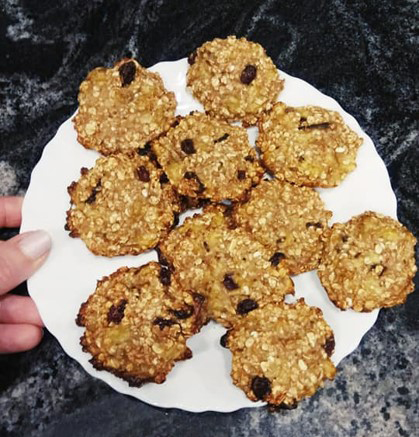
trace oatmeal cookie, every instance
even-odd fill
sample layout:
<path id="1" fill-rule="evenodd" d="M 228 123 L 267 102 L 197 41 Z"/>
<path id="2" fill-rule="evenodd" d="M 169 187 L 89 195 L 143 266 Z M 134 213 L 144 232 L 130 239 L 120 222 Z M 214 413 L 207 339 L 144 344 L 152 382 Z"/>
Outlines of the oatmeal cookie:
<path id="1" fill-rule="evenodd" d="M 134 59 L 123 59 L 115 64 L 113 68 L 100 67 L 91 71 L 81 85 L 78 98 L 79 102 L 79 109 L 73 121 L 78 134 L 78 140 L 84 147 L 97 150 L 105 155 L 136 150 L 169 128 L 174 119 L 176 101 L 174 93 L 167 91 L 159 74 L 148 71 L 144 68 Z"/>
<path id="2" fill-rule="evenodd" d="M 238 39 L 234 36 L 230 36 L 225 39 L 216 38 L 212 41 L 205 43 L 189 56 L 188 61 L 190 65 L 187 75 L 187 84 L 193 94 L 203 105 L 205 109 L 210 115 L 230 121 L 242 121 L 246 125 L 254 125 L 263 113 L 270 110 L 279 93 L 283 88 L 283 83 L 274 64 L 261 45 L 242 38 Z"/>
<path id="3" fill-rule="evenodd" d="M 363 141 L 360 137 L 345 124 L 339 113 L 314 106 L 296 107 L 288 107 L 282 102 L 275 104 L 271 112 L 263 116 L 258 123 L 260 134 L 257 140 L 257 147 L 262 151 L 262 160 L 267 169 L 279 179 L 284 179 L 295 184 L 316 187 L 335 187 L 345 178 L 347 174 L 355 169 L 357 152 Z"/>
<path id="4" fill-rule="evenodd" d="M 233 356 L 231 374 L 234 384 L 243 390 L 249 399 L 253 401 L 261 400 L 278 407 L 294 408 L 299 400 L 314 394 L 318 388 L 323 386 L 325 380 L 334 378 L 336 370 L 330 358 L 334 348 L 334 333 L 323 318 L 321 310 L 305 304 L 304 299 L 300 299 L 294 304 L 269 304 L 252 312 L 245 318 L 237 322 L 235 326 L 222 337 L 221 344 L 231 350 Z"/>
<path id="5" fill-rule="evenodd" d="M 296 274 L 315 269 L 318 265 L 323 245 L 321 237 L 327 226 L 327 222 L 333 214 L 325 209 L 324 204 L 319 195 L 314 189 L 307 187 L 299 187 L 276 179 L 272 180 L 264 180 L 256 188 L 251 191 L 249 200 L 245 203 L 236 205 L 233 213 L 234 219 L 238 226 L 242 227 L 252 234 L 252 236 L 269 249 L 272 255 L 271 262 L 276 263 L 283 260 L 284 266 L 288 268 L 291 274 Z"/>
<path id="6" fill-rule="evenodd" d="M 207 298 L 206 307 L 208 319 L 213 319 L 227 327 L 234 325 L 235 321 L 257 308 L 269 302 L 281 302 L 286 294 L 294 294 L 294 287 L 287 270 L 279 263 L 271 263 L 272 253 L 245 231 L 239 228 L 233 229 L 229 225 L 229 218 L 225 216 L 225 209 L 220 206 L 205 207 L 203 213 L 186 219 L 183 225 L 173 230 L 159 246 L 161 261 L 170 267 L 177 275 L 182 286 L 196 290 Z"/>
<path id="7" fill-rule="evenodd" d="M 416 239 L 402 224 L 391 218 L 371 211 L 366 212 L 354 217 L 346 223 L 335 223 L 330 230 L 324 232 L 325 247 L 318 270 L 318 275 L 322 284 L 325 288 L 331 301 L 342 310 L 352 308 L 356 311 L 368 312 L 378 308 L 389 307 L 405 303 L 408 294 L 412 292 L 414 288 L 413 280 L 416 270 L 414 250 Z"/>
<path id="8" fill-rule="evenodd" d="M 163 383 L 176 361 L 190 358 L 193 354 L 186 345 L 186 339 L 199 330 L 202 324 L 201 315 L 202 296 L 181 289 L 174 279 L 168 285 L 160 264 L 152 262 L 139 268 L 121 268 L 109 276 L 99 280 L 95 291 L 81 307 L 75 323 L 86 328 L 80 342 L 84 351 L 92 355 L 91 363 L 97 370 L 106 370 L 126 380 L 132 386 L 140 386 L 146 382 Z"/>
<path id="9" fill-rule="evenodd" d="M 68 189 L 70 195 L 72 206 L 67 213 L 66 229 L 70 231 L 70 236 L 79 237 L 83 240 L 90 251 L 97 255 L 112 256 L 131 254 L 138 254 L 155 246 L 163 236 L 169 232 L 180 209 L 178 197 L 173 188 L 170 184 L 160 182 L 162 171 L 156 168 L 147 157 L 120 155 L 99 158 L 91 170 L 82 167 L 80 180 L 71 184 Z"/>
<path id="10" fill-rule="evenodd" d="M 193 198 L 205 198 L 217 202 L 225 199 L 236 200 L 243 198 L 246 191 L 259 182 L 264 171 L 259 164 L 257 155 L 254 149 L 250 146 L 246 130 L 242 127 L 232 126 L 225 122 L 217 120 L 198 111 L 179 120 L 178 124 L 157 140 L 152 143 L 152 147 L 158 159 L 169 179 L 180 194 Z"/>

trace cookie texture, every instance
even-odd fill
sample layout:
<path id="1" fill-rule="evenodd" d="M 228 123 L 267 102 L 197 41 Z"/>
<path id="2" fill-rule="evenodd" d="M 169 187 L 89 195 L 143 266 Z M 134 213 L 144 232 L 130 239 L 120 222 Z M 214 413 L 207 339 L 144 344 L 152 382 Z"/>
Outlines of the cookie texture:
<path id="1" fill-rule="evenodd" d="M 152 143 L 152 147 L 158 159 L 171 182 L 180 194 L 193 198 L 204 198 L 217 202 L 225 199 L 236 200 L 243 198 L 247 190 L 260 181 L 264 171 L 259 164 L 257 155 L 254 149 L 250 146 L 246 130 L 242 127 L 232 126 L 225 122 L 210 117 L 202 113 L 196 112 L 179 120 L 178 124 L 169 130 L 167 134 Z"/>
<path id="2" fill-rule="evenodd" d="M 270 110 L 279 93 L 283 88 L 283 83 L 274 64 L 261 45 L 242 38 L 237 39 L 234 35 L 223 39 L 216 38 L 212 41 L 205 43 L 189 56 L 188 60 L 190 65 L 187 75 L 187 84 L 194 96 L 201 102 L 208 113 L 214 116 L 230 121 L 242 121 L 246 125 L 254 125 L 259 117 L 266 111 Z"/>
<path id="3" fill-rule="evenodd" d="M 79 102 L 79 109 L 74 119 L 74 123 L 78 136 L 78 140 L 84 147 L 97 150 L 105 155 L 136 150 L 169 128 L 174 119 L 176 101 L 174 93 L 167 91 L 159 74 L 148 71 L 144 68 L 134 59 L 123 59 L 115 64 L 113 68 L 100 67 L 91 71 L 81 85 L 78 98 Z"/>
<path id="4" fill-rule="evenodd" d="M 282 263 L 271 263 L 271 253 L 262 245 L 243 230 L 231 228 L 228 215 L 230 211 L 221 206 L 205 207 L 203 213 L 186 219 L 183 225 L 173 230 L 159 246 L 161 262 L 169 266 L 174 271 L 183 287 L 194 289 L 206 297 L 207 318 L 215 320 L 227 327 L 229 327 L 252 311 L 270 302 L 282 302 L 285 295 L 294 293 L 294 285 Z"/>
<path id="5" fill-rule="evenodd" d="M 357 152 L 363 140 L 345 124 L 340 114 L 336 112 L 314 106 L 296 107 L 289 107 L 280 101 L 273 107 L 272 111 L 261 118 L 258 124 L 260 134 L 257 140 L 257 147 L 262 151 L 262 160 L 267 169 L 279 179 L 301 185 L 315 187 L 335 187 L 345 178 L 347 174 L 355 169 Z"/>
<path id="6" fill-rule="evenodd" d="M 323 385 L 325 380 L 334 378 L 336 370 L 330 358 L 334 348 L 334 337 L 333 332 L 324 319 L 321 310 L 305 304 L 304 299 L 300 299 L 294 304 L 269 304 L 252 312 L 245 318 L 237 322 L 235 326 L 224 335 L 222 343 L 231 350 L 233 358 L 231 375 L 234 383 L 245 392 L 246 396 L 253 401 L 262 400 L 272 405 L 292 409 L 302 398 L 313 395 Z"/>
<path id="7" fill-rule="evenodd" d="M 160 181 L 163 172 L 155 167 L 148 158 L 134 155 L 130 156 L 121 154 L 107 157 L 99 158 L 92 169 L 81 168 L 81 178 L 69 186 L 68 191 L 70 195 L 72 205 L 67 214 L 66 229 L 70 231 L 70 236 L 81 238 L 91 252 L 97 255 L 112 256 L 131 254 L 138 254 L 155 246 L 169 231 L 180 208 L 178 197 L 171 185 Z"/>
<path id="8" fill-rule="evenodd" d="M 233 215 L 235 223 L 249 232 L 252 236 L 270 250 L 272 263 L 278 263 L 282 261 L 284 266 L 288 268 L 291 274 L 296 274 L 315 269 L 318 265 L 323 246 L 322 236 L 327 227 L 327 223 L 333 213 L 326 210 L 324 204 L 319 195 L 314 189 L 307 187 L 301 187 L 276 179 L 264 180 L 255 188 L 251 192 L 247 202 L 235 206 Z"/>
<path id="9" fill-rule="evenodd" d="M 318 275 L 322 284 L 325 288 L 331 301 L 338 307 L 342 309 L 352 308 L 356 311 L 368 312 L 377 308 L 390 307 L 404 303 L 408 294 L 412 292 L 414 288 L 413 278 L 417 269 L 415 262 L 414 247 L 416 243 L 416 239 L 402 224 L 391 218 L 371 211 L 368 211 L 353 218 L 346 223 L 336 223 L 324 234 L 325 244 L 324 252 L 318 270 Z"/>
<path id="10" fill-rule="evenodd" d="M 201 315 L 202 296 L 181 289 L 173 277 L 168 285 L 162 278 L 162 265 L 152 262 L 139 268 L 122 268 L 99 281 L 95 291 L 81 307 L 76 321 L 79 326 L 86 327 L 80 342 L 84 351 L 92 355 L 91 363 L 99 370 L 106 370 L 126 380 L 131 386 L 140 386 L 146 382 L 163 383 L 176 361 L 190 358 L 193 354 L 186 345 L 186 339 L 199 330 L 202 324 Z"/>

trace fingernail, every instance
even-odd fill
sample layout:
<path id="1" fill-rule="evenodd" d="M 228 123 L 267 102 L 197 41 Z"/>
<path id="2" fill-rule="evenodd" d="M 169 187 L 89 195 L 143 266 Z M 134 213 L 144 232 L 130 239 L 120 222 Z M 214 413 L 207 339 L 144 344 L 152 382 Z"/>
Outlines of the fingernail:
<path id="1" fill-rule="evenodd" d="M 23 234 L 18 244 L 20 249 L 25 256 L 33 260 L 36 260 L 47 253 L 50 249 L 51 245 L 51 239 L 48 233 L 44 231 L 40 230 L 38 231 L 34 231 Z"/>

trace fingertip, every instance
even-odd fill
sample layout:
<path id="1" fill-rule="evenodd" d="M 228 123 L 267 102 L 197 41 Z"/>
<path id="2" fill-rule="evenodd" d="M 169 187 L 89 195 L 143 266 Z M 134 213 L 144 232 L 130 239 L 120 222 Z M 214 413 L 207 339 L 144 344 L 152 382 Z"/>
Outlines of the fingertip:
<path id="1" fill-rule="evenodd" d="M 0 353 L 4 354 L 20 352 L 26 351 L 34 348 L 40 343 L 43 337 L 43 329 L 38 326 L 26 324 L 22 324 L 18 325 L 0 325 Z"/>

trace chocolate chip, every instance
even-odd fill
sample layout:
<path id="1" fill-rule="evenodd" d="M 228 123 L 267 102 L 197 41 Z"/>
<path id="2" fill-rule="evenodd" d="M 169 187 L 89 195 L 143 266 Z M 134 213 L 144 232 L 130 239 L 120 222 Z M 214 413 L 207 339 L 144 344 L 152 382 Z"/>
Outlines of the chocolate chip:
<path id="1" fill-rule="evenodd" d="M 177 318 L 183 320 L 188 318 L 192 316 L 194 312 L 194 308 L 188 304 L 187 309 L 175 310 L 171 311 L 175 316 Z"/>
<path id="2" fill-rule="evenodd" d="M 255 66 L 248 64 L 243 70 L 240 76 L 240 81 L 244 84 L 248 85 L 256 78 L 257 70 Z"/>
<path id="3" fill-rule="evenodd" d="M 203 244 L 206 251 L 209 252 L 210 250 L 207 242 L 205 241 L 204 240 Z"/>
<path id="4" fill-rule="evenodd" d="M 244 180 L 246 177 L 246 172 L 243 170 L 238 170 L 237 175 L 238 180 Z"/>
<path id="5" fill-rule="evenodd" d="M 335 346 L 335 340 L 333 335 L 327 339 L 325 344 L 324 347 L 325 350 L 328 356 L 331 356 L 334 350 Z"/>
<path id="6" fill-rule="evenodd" d="M 244 158 L 246 162 L 247 161 L 253 163 L 255 161 L 254 157 L 250 156 L 252 155 L 248 155 Z"/>
<path id="7" fill-rule="evenodd" d="M 165 184 L 169 182 L 169 180 L 166 173 L 163 172 L 160 177 L 159 180 L 159 181 L 161 184 Z"/>
<path id="8" fill-rule="evenodd" d="M 258 308 L 258 306 L 257 302 L 252 299 L 247 298 L 238 303 L 236 310 L 237 314 L 242 315 L 246 314 Z"/>
<path id="9" fill-rule="evenodd" d="M 160 270 L 160 274 L 159 277 L 160 281 L 163 285 L 167 286 L 171 284 L 171 273 L 169 269 L 162 266 Z"/>
<path id="10" fill-rule="evenodd" d="M 224 275 L 223 283 L 224 287 L 228 290 L 234 290 L 239 288 L 239 286 L 234 280 L 232 276 L 234 275 L 229 273 L 228 273 Z"/>
<path id="11" fill-rule="evenodd" d="M 280 252 L 277 252 L 273 254 L 269 261 L 270 261 L 272 266 L 278 266 L 281 260 L 285 259 L 285 255 L 284 254 Z"/>
<path id="12" fill-rule="evenodd" d="M 160 264 L 166 268 L 172 271 L 174 271 L 174 269 L 170 262 L 167 259 L 163 254 L 159 247 L 156 247 L 156 250 L 158 258 Z"/>
<path id="13" fill-rule="evenodd" d="M 88 168 L 84 167 L 83 166 L 80 170 L 80 174 L 82 175 L 86 175 L 88 172 L 89 171 Z"/>
<path id="14" fill-rule="evenodd" d="M 220 339 L 220 345 L 225 348 L 227 348 L 228 340 L 229 331 L 227 331 Z"/>
<path id="15" fill-rule="evenodd" d="M 195 63 L 197 55 L 197 51 L 196 50 L 191 53 L 190 53 L 188 57 L 188 61 L 189 65 L 193 65 Z"/>
<path id="16" fill-rule="evenodd" d="M 307 230 L 308 228 L 313 227 L 319 229 L 323 228 L 323 226 L 321 222 L 307 222 L 306 225 Z"/>
<path id="17" fill-rule="evenodd" d="M 99 180 L 94 188 L 93 188 L 91 193 L 85 202 L 89 204 L 95 203 L 97 194 L 101 189 L 101 180 Z"/>
<path id="18" fill-rule="evenodd" d="M 214 139 L 214 143 L 222 142 L 222 141 L 226 140 L 229 136 L 229 134 L 225 133 L 224 135 L 219 138 L 215 140 Z"/>
<path id="19" fill-rule="evenodd" d="M 193 140 L 188 138 L 189 139 L 184 139 L 181 143 L 181 148 L 184 153 L 188 154 L 192 154 L 196 153 L 196 151 L 194 147 L 194 143 Z"/>
<path id="20" fill-rule="evenodd" d="M 349 239 L 347 235 L 342 235 L 341 239 L 343 243 L 346 243 L 348 240 Z"/>
<path id="21" fill-rule="evenodd" d="M 136 173 L 139 180 L 143 182 L 149 182 L 150 180 L 150 176 L 149 172 L 145 166 L 141 166 L 136 169 Z"/>
<path id="22" fill-rule="evenodd" d="M 205 190 L 205 186 L 200 180 L 198 176 L 193 172 L 189 171 L 184 173 L 184 178 L 187 179 L 194 179 L 198 185 L 197 191 L 196 189 L 197 194 L 200 194 L 204 192 Z"/>
<path id="23" fill-rule="evenodd" d="M 125 87 L 132 83 L 132 82 L 135 78 L 136 72 L 136 67 L 134 61 L 130 61 L 123 64 L 119 67 L 119 73 L 122 87 Z"/>
<path id="24" fill-rule="evenodd" d="M 170 319 L 164 319 L 160 317 L 157 317 L 153 322 L 154 325 L 158 325 L 160 329 L 161 330 L 162 330 L 166 327 L 169 327 L 176 323 L 174 321 Z"/>
<path id="25" fill-rule="evenodd" d="M 301 117 L 300 119 L 300 123 L 306 122 L 307 120 L 307 118 L 305 117 Z"/>
<path id="26" fill-rule="evenodd" d="M 123 320 L 125 308 L 127 304 L 127 300 L 123 299 L 116 305 L 112 305 L 109 310 L 107 316 L 107 320 L 109 323 L 114 322 L 112 323 L 118 324 Z"/>
<path id="27" fill-rule="evenodd" d="M 265 377 L 264 377 L 257 376 L 253 378 L 251 385 L 251 389 L 256 397 L 256 398 L 260 400 L 264 400 L 266 396 L 270 394 L 271 392 L 271 382 Z"/>
<path id="28" fill-rule="evenodd" d="M 325 123 L 321 123 L 309 125 L 301 125 L 297 128 L 300 130 L 315 129 L 327 129 L 330 127 L 330 123 L 328 122 L 323 122 Z"/>

